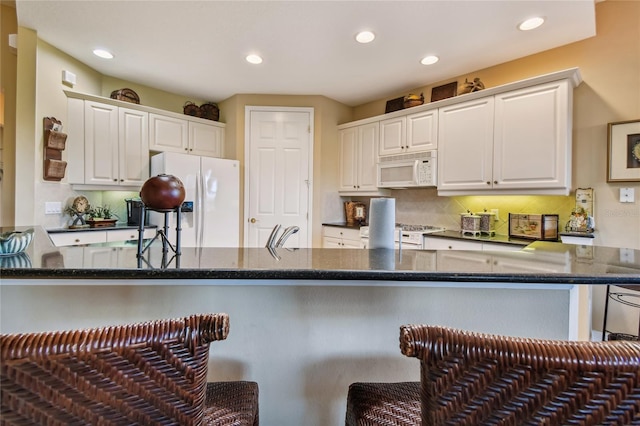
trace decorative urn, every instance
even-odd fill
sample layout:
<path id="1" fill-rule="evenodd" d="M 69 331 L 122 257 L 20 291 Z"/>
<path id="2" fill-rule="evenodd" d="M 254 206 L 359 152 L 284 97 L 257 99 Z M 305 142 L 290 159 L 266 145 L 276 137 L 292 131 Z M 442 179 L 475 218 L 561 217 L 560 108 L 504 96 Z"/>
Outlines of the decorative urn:
<path id="1" fill-rule="evenodd" d="M 140 198 L 146 207 L 157 210 L 170 210 L 175 209 L 183 203 L 186 193 L 183 183 L 176 177 L 172 175 L 162 174 L 149 178 L 143 185 L 140 192 Z"/>

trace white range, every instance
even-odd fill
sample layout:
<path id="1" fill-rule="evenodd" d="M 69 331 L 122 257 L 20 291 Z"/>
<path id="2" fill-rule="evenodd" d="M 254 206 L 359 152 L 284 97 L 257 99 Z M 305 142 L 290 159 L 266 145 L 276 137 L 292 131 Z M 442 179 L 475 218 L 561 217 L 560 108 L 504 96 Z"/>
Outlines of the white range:
<path id="1" fill-rule="evenodd" d="M 430 233 L 440 232 L 445 230 L 446 228 L 428 225 L 416 225 L 397 223 L 396 226 L 396 231 L 394 235 L 395 239 L 395 248 L 410 249 L 423 249 L 423 235 Z M 369 232 L 369 226 L 362 226 L 360 229 L 360 237 L 362 242 L 363 248 L 368 248 Z"/>

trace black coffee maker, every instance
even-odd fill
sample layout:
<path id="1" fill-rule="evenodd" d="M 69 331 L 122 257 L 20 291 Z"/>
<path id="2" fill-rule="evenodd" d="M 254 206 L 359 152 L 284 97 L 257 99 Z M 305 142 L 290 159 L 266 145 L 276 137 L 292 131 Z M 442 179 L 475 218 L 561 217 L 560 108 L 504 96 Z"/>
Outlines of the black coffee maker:
<path id="1" fill-rule="evenodd" d="M 142 206 L 142 202 L 140 198 L 132 198 L 130 199 L 125 199 L 127 207 L 127 225 L 132 226 L 139 226 L 140 222 L 140 213 Z M 149 212 L 145 211 L 144 225 L 148 225 L 148 213 Z"/>

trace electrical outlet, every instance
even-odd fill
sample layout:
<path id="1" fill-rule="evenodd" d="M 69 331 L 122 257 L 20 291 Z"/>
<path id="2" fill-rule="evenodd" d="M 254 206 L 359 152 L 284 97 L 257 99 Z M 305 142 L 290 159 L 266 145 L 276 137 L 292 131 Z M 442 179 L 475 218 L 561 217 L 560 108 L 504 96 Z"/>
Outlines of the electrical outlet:
<path id="1" fill-rule="evenodd" d="M 492 209 L 491 208 L 490 213 L 492 213 L 496 216 L 493 217 L 495 218 L 494 221 L 499 221 L 499 209 Z"/>
<path id="2" fill-rule="evenodd" d="M 634 188 L 620 188 L 620 202 L 623 203 L 634 203 L 635 194 L 634 193 Z"/>
<path id="3" fill-rule="evenodd" d="M 45 202 L 45 213 L 46 215 L 55 214 L 60 214 L 62 213 L 61 202 Z"/>

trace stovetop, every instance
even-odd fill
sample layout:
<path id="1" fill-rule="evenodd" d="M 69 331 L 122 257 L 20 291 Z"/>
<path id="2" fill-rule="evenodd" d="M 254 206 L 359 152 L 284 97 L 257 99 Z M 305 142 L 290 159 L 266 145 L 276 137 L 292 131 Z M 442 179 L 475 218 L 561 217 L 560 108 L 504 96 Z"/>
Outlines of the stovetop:
<path id="1" fill-rule="evenodd" d="M 422 238 L 423 234 L 445 231 L 447 228 L 428 225 L 420 225 L 410 224 L 396 223 L 396 229 L 398 229 L 402 232 L 395 232 L 395 241 L 398 242 L 401 234 L 403 244 L 410 244 L 422 246 Z M 369 226 L 364 226 L 360 228 L 360 234 L 361 238 L 368 238 L 369 234 Z"/>
<path id="2" fill-rule="evenodd" d="M 399 223 L 395 226 L 400 228 L 404 232 L 409 232 L 428 233 L 444 231 L 446 228 L 429 225 L 423 225 L 405 224 Z"/>

